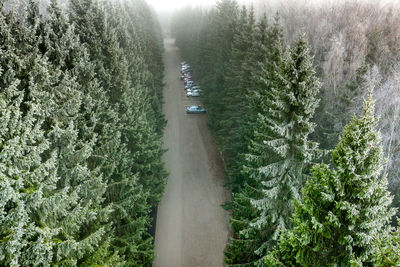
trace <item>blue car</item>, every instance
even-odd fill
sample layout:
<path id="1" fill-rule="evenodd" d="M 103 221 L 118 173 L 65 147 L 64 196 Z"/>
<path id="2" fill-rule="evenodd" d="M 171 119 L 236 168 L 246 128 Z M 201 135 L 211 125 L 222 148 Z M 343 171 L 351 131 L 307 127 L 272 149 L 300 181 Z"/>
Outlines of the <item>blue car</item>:
<path id="1" fill-rule="evenodd" d="M 206 109 L 200 106 L 194 105 L 195 106 L 191 106 L 186 108 L 186 112 L 189 114 L 195 114 L 206 113 Z"/>

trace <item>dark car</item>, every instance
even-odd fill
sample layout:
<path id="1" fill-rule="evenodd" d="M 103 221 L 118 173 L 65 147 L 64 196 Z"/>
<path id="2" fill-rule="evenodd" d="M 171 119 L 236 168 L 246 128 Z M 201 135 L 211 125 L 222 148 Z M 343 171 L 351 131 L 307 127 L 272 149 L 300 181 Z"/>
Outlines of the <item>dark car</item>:
<path id="1" fill-rule="evenodd" d="M 202 107 L 197 105 L 194 105 L 186 108 L 186 112 L 189 114 L 195 114 L 206 113 L 206 109 Z"/>

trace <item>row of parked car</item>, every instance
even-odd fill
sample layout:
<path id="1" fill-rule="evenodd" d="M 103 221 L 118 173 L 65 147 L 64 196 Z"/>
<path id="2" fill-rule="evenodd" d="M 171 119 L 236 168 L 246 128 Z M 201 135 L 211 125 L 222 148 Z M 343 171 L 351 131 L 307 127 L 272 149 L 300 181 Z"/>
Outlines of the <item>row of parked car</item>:
<path id="1" fill-rule="evenodd" d="M 185 62 L 181 62 L 181 69 L 180 73 L 181 75 L 180 77 L 182 81 L 183 79 L 184 84 L 184 88 L 186 92 L 187 97 L 200 97 L 202 92 L 201 87 L 194 81 L 193 74 L 191 66 L 187 63 Z M 194 106 L 187 107 L 186 110 L 187 113 L 205 113 L 206 109 L 202 107 L 197 105 L 192 105 Z"/>

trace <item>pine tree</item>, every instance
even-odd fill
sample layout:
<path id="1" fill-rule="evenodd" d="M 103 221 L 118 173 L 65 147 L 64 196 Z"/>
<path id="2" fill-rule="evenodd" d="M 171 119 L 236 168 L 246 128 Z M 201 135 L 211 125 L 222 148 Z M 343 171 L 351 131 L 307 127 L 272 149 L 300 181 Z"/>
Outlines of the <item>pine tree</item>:
<path id="1" fill-rule="evenodd" d="M 233 190 L 237 190 L 237 187 L 243 185 L 242 177 L 239 170 L 243 163 L 243 153 L 247 153 L 247 147 L 252 131 L 251 122 L 255 119 L 249 107 L 250 103 L 248 96 L 249 92 L 254 86 L 252 79 L 252 73 L 250 68 L 253 50 L 253 39 L 255 24 L 254 11 L 252 8 L 249 13 L 244 5 L 241 11 L 236 34 L 235 33 L 232 48 L 232 56 L 226 76 L 226 83 L 225 94 L 221 100 L 221 104 L 224 108 L 221 118 L 221 129 L 216 132 L 220 140 L 219 142 L 227 165 L 228 176 Z"/>
<path id="2" fill-rule="evenodd" d="M 384 163 L 383 153 L 380 141 L 380 133 L 376 130 L 377 120 L 374 115 L 374 101 L 370 95 L 364 106 L 363 113 L 360 118 L 354 117 L 350 124 L 346 126 L 338 145 L 332 153 L 333 170 L 324 164 L 316 165 L 313 169 L 313 177 L 307 184 L 303 191 L 303 202 L 295 201 L 295 212 L 293 216 L 294 229 L 284 233 L 280 240 L 278 249 L 268 255 L 267 262 L 268 266 L 288 265 L 315 266 L 341 265 L 346 266 L 359 266 L 372 263 L 379 239 L 387 234 L 390 220 L 396 210 L 390 207 L 392 199 L 387 189 L 387 182 L 386 177 L 381 175 Z"/>
<path id="3" fill-rule="evenodd" d="M 204 37 L 200 45 L 201 49 L 199 57 L 201 61 L 197 63 L 201 66 L 198 73 L 204 92 L 204 103 L 208 108 L 209 120 L 209 124 L 212 129 L 216 130 L 221 128 L 220 121 L 220 116 L 224 111 L 224 107 L 221 103 L 221 100 L 225 94 L 226 84 L 226 74 L 228 69 L 228 65 L 231 58 L 232 47 L 234 35 L 237 28 L 238 14 L 238 8 L 237 1 L 233 0 L 221 0 L 216 3 L 215 9 L 210 14 L 209 21 L 204 25 L 203 32 Z"/>
<path id="4" fill-rule="evenodd" d="M 279 55 L 274 63 L 274 71 L 267 72 L 268 65 L 264 70 L 264 76 L 260 78 L 260 87 L 254 93 L 254 111 L 258 113 L 258 117 L 254 127 L 255 131 L 253 140 L 250 146 L 250 152 L 247 156 L 248 162 L 243 171 L 262 193 L 262 197 L 250 199 L 251 204 L 259 211 L 259 215 L 251 220 L 250 226 L 240 231 L 245 240 L 249 236 L 259 237 L 261 245 L 254 251 L 248 251 L 252 258 L 258 258 L 255 264 L 262 264 L 266 251 L 274 244 L 277 237 L 282 230 L 290 227 L 290 218 L 293 208 L 291 204 L 291 198 L 298 199 L 300 190 L 306 174 L 308 165 L 313 159 L 316 153 L 316 144 L 307 140 L 307 136 L 312 132 L 314 125 L 310 121 L 318 102 L 316 98 L 320 85 L 315 76 L 310 59 L 308 46 L 304 39 L 300 38 L 290 53 L 283 48 L 282 41 L 277 40 L 271 53 L 274 57 Z"/>
<path id="5" fill-rule="evenodd" d="M 251 186 L 246 182 L 238 193 L 233 193 L 233 201 L 225 204 L 225 208 L 232 210 L 233 215 L 229 223 L 233 231 L 233 234 L 229 242 L 226 247 L 224 261 L 229 266 L 253 266 L 260 262 L 260 257 L 254 253 L 262 245 L 264 240 L 271 234 L 270 231 L 265 231 L 261 232 L 253 229 L 249 230 L 251 224 L 255 222 L 260 215 L 259 211 L 253 207 L 251 200 L 261 198 L 262 194 L 261 190 L 257 188 L 257 184 Z"/>
<path id="6" fill-rule="evenodd" d="M 39 46 L 42 52 L 51 62 L 54 66 L 62 71 L 59 82 L 58 90 L 54 90 L 54 96 L 56 105 L 52 114 L 52 118 L 57 126 L 55 134 L 51 129 L 48 134 L 54 138 L 52 142 L 59 151 L 60 161 L 57 165 L 64 187 L 68 186 L 75 189 L 79 198 L 79 205 L 81 214 L 77 214 L 78 220 L 71 214 L 70 219 L 75 223 L 81 223 L 75 227 L 77 239 L 89 240 L 90 236 L 101 233 L 97 238 L 97 245 L 93 246 L 89 253 L 82 253 L 86 250 L 81 248 L 80 264 L 86 264 L 95 262 L 102 263 L 111 263 L 115 264 L 121 260 L 110 249 L 111 236 L 105 233 L 111 231 L 111 225 L 109 219 L 111 212 L 109 205 L 103 206 L 105 198 L 104 194 L 107 186 L 107 180 L 101 171 L 101 166 L 95 165 L 93 160 L 100 145 L 98 141 L 101 139 L 102 132 L 96 129 L 101 129 L 100 123 L 107 109 L 106 105 L 107 101 L 104 94 L 93 76 L 93 66 L 89 61 L 88 55 L 85 49 L 79 41 L 79 37 L 74 32 L 74 25 L 70 24 L 64 14 L 57 5 L 57 1 L 51 1 L 48 11 L 48 18 L 43 24 L 42 42 Z"/>
<path id="7" fill-rule="evenodd" d="M 400 262 L 400 230 L 398 227 L 397 230 L 382 236 L 379 241 L 377 250 L 374 254 L 374 266 L 397 266 Z"/>
<path id="8" fill-rule="evenodd" d="M 38 118 L 39 109 L 34 101 L 25 102 L 26 91 L 21 80 L 24 76 L 25 69 L 29 62 L 29 58 L 23 56 L 20 50 L 13 47 L 14 42 L 29 38 L 27 32 L 20 28 L 12 13 L 5 15 L 1 9 L 0 18 L 0 32 L 3 37 L 0 43 L 0 52 L 2 60 L 0 64 L 0 88 L 1 92 L 0 103 L 0 115 L 2 119 L 0 131 L 0 234 L 1 241 L 0 246 L 0 264 L 4 266 L 32 265 L 36 264 L 47 263 L 52 254 L 53 243 L 44 246 L 44 242 L 51 240 L 57 231 L 44 225 L 40 228 L 35 223 L 31 215 L 46 198 L 43 193 L 55 186 L 57 178 L 52 170 L 55 164 L 55 156 L 51 155 L 42 161 L 41 155 L 49 146 L 41 127 L 43 120 Z M 28 259 L 26 252 L 33 249 L 44 255 L 32 255 Z"/>
<path id="9" fill-rule="evenodd" d="M 153 78 L 147 66 L 146 61 L 142 54 L 147 54 L 148 50 L 143 50 L 144 43 L 135 21 L 142 9 L 137 10 L 128 4 L 110 3 L 100 7 L 96 1 L 72 1 L 70 16 L 73 21 L 88 26 L 76 28 L 77 34 L 81 37 L 81 41 L 90 46 L 89 50 L 91 57 L 98 58 L 96 65 L 97 77 L 109 97 L 113 112 L 106 121 L 110 123 L 104 130 L 106 134 L 98 138 L 102 148 L 98 149 L 99 155 L 104 154 L 109 155 L 106 161 L 100 160 L 100 165 L 107 178 L 108 184 L 106 202 L 114 207 L 112 218 L 115 234 L 112 246 L 119 254 L 125 256 L 127 266 L 148 265 L 154 257 L 152 240 L 147 231 L 150 225 L 150 220 L 148 216 L 150 209 L 160 198 L 164 187 L 166 173 L 161 162 L 161 156 L 163 152 L 161 148 L 161 132 L 164 122 L 160 113 L 160 100 L 154 101 L 157 96 L 156 92 L 150 89 L 154 84 L 150 82 Z M 90 32 L 95 32 L 97 37 L 89 39 Z M 95 13 L 97 20 L 92 20 Z"/>
<path id="10" fill-rule="evenodd" d="M 19 20 L 15 19 L 13 12 L 5 16 L 1 12 L 2 36 L 8 36 L 1 45 L 2 51 L 13 51 L 4 54 L 1 69 L 7 69 L 2 78 L 2 107 L 1 118 L 6 119 L 2 125 L 2 179 L 5 186 L 2 190 L 2 209 L 5 216 L 1 219 L 2 251 L 0 259 L 2 264 L 16 266 L 49 265 L 60 260 L 70 264 L 76 264 L 76 257 L 72 255 L 82 248 L 82 252 L 86 247 L 68 234 L 74 231 L 76 224 L 68 220 L 82 219 L 75 217 L 80 209 L 77 204 L 79 198 L 76 191 L 62 185 L 62 180 L 57 169 L 60 158 L 58 152 L 52 148 L 53 144 L 49 134 L 49 120 L 54 102 L 51 96 L 50 91 L 59 73 L 49 65 L 47 61 L 38 54 L 36 43 L 35 29 L 26 28 L 24 19 L 29 18 L 30 22 L 35 22 L 35 17 L 24 16 Z M 84 241 L 90 246 L 93 239 L 89 238 Z M 52 129 L 56 132 L 57 126 L 52 124 Z M 31 23 L 35 28 L 38 23 Z M 48 103 L 44 103 L 45 98 Z"/>

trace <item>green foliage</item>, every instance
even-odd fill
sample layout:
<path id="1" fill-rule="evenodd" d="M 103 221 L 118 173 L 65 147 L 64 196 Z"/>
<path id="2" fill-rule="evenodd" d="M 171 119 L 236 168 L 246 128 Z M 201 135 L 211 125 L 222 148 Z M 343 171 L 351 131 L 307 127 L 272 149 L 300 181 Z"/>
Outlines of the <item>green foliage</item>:
<path id="1" fill-rule="evenodd" d="M 317 155 L 317 144 L 307 140 L 309 135 L 313 130 L 314 124 L 310 122 L 318 102 L 316 98 L 320 85 L 313 70 L 306 42 L 301 37 L 291 51 L 285 49 L 281 40 L 275 38 L 275 43 L 271 48 L 269 57 L 276 60 L 273 66 L 269 66 L 270 62 L 268 58 L 259 81 L 259 88 L 254 93 L 253 108 L 258 115 L 254 128 L 254 137 L 250 145 L 244 172 L 249 178 L 254 180 L 258 189 L 262 192 L 261 197 L 251 199 L 251 203 L 260 213 L 246 229 L 240 231 L 245 234 L 249 232 L 259 232 L 258 237 L 261 244 L 257 249 L 247 253 L 254 253 L 261 261 L 266 252 L 274 243 L 281 231 L 291 227 L 290 220 L 293 209 L 291 202 L 292 198 L 299 199 L 300 191 L 305 180 L 309 165 Z"/>
<path id="2" fill-rule="evenodd" d="M 383 235 L 379 241 L 379 244 L 374 256 L 376 260 L 373 266 L 397 266 L 400 261 L 400 230 L 398 227 L 397 230 L 391 232 L 384 236 Z"/>
<path id="3" fill-rule="evenodd" d="M 377 264 L 396 265 L 396 234 L 386 235 L 387 226 L 393 211 L 388 206 L 392 198 L 386 193 L 386 181 L 378 175 L 383 163 L 381 149 L 371 150 L 363 142 L 369 138 L 372 147 L 379 148 L 379 138 L 375 137 L 373 111 L 369 110 L 370 121 L 364 124 L 372 123 L 362 131 L 355 126 L 359 121 L 347 127 L 339 145 L 332 155 L 335 170 L 325 165 L 317 165 L 313 170 L 314 176 L 306 188 L 304 204 L 300 193 L 309 177 L 314 160 L 327 159 L 327 154 L 318 149 L 317 141 L 321 143 L 322 149 L 330 149 L 336 144 L 343 127 L 354 111 L 354 100 L 361 98 L 368 67 L 364 64 L 353 63 L 355 54 L 340 55 L 342 40 L 338 40 L 327 55 L 326 50 L 328 46 L 317 36 L 308 39 L 321 47 L 317 54 L 312 53 L 304 35 L 287 47 L 284 40 L 293 40 L 295 36 L 285 34 L 277 13 L 273 19 L 265 15 L 256 20 L 251 9 L 244 7 L 239 10 L 235 1 L 218 1 L 215 7 L 208 10 L 186 8 L 176 13 L 172 23 L 172 33 L 184 59 L 192 64 L 195 78 L 204 89 L 203 101 L 209 112 L 209 124 L 223 157 L 229 187 L 232 191 L 232 202 L 226 203 L 225 208 L 232 211 L 231 227 L 232 236 L 225 251 L 225 263 L 230 266 L 314 266 Z M 347 73 L 349 82 L 339 85 L 335 80 L 349 69 L 347 65 L 357 66 L 358 70 Z M 320 85 L 317 76 L 326 81 L 332 79 L 341 92 L 332 91 L 329 84 L 320 92 Z M 318 74 L 314 69 L 311 54 L 317 56 Z M 285 23 L 292 21 L 287 16 L 291 11 L 283 11 Z M 289 32 L 298 25 L 286 25 Z M 329 56 L 326 66 L 319 62 Z M 359 173 L 364 168 L 367 173 Z M 322 100 L 319 108 L 319 96 Z M 326 70 L 332 68 L 331 73 Z"/>
<path id="4" fill-rule="evenodd" d="M 360 266 L 373 263 L 380 239 L 387 236 L 390 219 L 396 211 L 390 207 L 392 198 L 387 190 L 387 178 L 381 175 L 384 161 L 379 133 L 376 129 L 377 120 L 374 116 L 374 103 L 371 97 L 365 103 L 363 114 L 360 118 L 353 118 L 352 122 L 346 127 L 338 145 L 332 154 L 333 170 L 324 164 L 316 165 L 313 169 L 313 176 L 303 190 L 303 202 L 295 202 L 296 208 L 293 217 L 294 229 L 286 232 L 281 236 L 278 249 L 270 254 L 267 258 L 267 264 L 278 266 L 282 263 L 286 265 L 319 266 L 343 265 Z M 380 254 L 380 261 L 385 252 Z"/>
<path id="5" fill-rule="evenodd" d="M 252 205 L 251 200 L 257 198 L 262 198 L 262 191 L 247 184 L 245 184 L 239 193 L 234 194 L 233 199 L 227 206 L 233 213 L 232 219 L 230 221 L 230 225 L 233 231 L 233 235 L 230 241 L 227 245 L 225 253 L 225 263 L 229 266 L 233 265 L 248 266 L 253 266 L 262 263 L 259 256 L 254 253 L 253 252 L 260 248 L 263 244 L 263 240 L 271 234 L 271 231 L 263 231 L 261 232 L 253 229 L 249 230 L 251 224 L 255 222 L 260 215 L 260 212 Z"/>
<path id="6" fill-rule="evenodd" d="M 165 183 L 166 172 L 160 158 L 163 153 L 161 135 L 165 122 L 161 113 L 162 81 L 163 66 L 161 60 L 162 46 L 161 33 L 152 13 L 143 1 L 112 3 L 94 0 L 73 0 L 67 13 L 58 7 L 56 0 L 52 0 L 48 8 L 46 17 L 41 17 L 36 1 L 30 1 L 28 12 L 21 14 L 0 10 L 0 55 L 0 117 L 2 122 L 0 132 L 0 266 L 138 266 L 149 265 L 154 257 L 152 239 L 148 232 L 151 221 L 149 214 L 151 207 L 157 204 L 162 194 Z M 119 14 L 119 22 L 113 14 Z"/>
<path id="7" fill-rule="evenodd" d="M 244 6 L 240 11 L 232 1 L 220 1 L 212 11 L 202 14 L 195 10 L 185 10 L 175 18 L 172 30 L 184 56 L 193 62 L 195 76 L 205 90 L 203 100 L 209 111 L 209 124 L 215 135 L 224 159 L 230 187 L 234 193 L 233 201 L 226 207 L 232 210 L 233 216 L 231 223 L 234 232 L 225 254 L 226 264 L 263 265 L 263 256 L 274 243 L 281 230 L 291 226 L 289 219 L 293 209 L 291 202 L 292 197 L 299 198 L 299 193 L 309 166 L 318 153 L 317 144 L 308 140 L 308 136 L 316 126 L 310 121 L 318 104 L 317 96 L 320 86 L 311 63 L 308 46 L 303 37 L 290 50 L 285 48 L 283 31 L 277 14 L 272 25 L 268 25 L 268 20 L 265 15 L 259 22 L 255 21 L 253 9 L 247 10 Z M 189 23 L 189 17 L 202 17 L 203 24 L 197 28 L 183 27 Z M 248 212 L 249 208 L 255 212 Z"/>
<path id="8" fill-rule="evenodd" d="M 219 139 L 219 143 L 226 162 L 229 181 L 233 191 L 237 191 L 238 187 L 242 185 L 244 181 L 243 177 L 240 173 L 244 160 L 243 153 L 247 152 L 248 142 L 252 135 L 252 124 L 255 119 L 255 115 L 251 112 L 250 105 L 250 100 L 246 97 L 253 88 L 254 84 L 253 80 L 254 70 L 253 66 L 254 62 L 254 54 L 253 50 L 255 26 L 254 10 L 252 10 L 248 13 L 246 8 L 242 7 L 240 14 L 236 31 L 233 40 L 231 57 L 226 75 L 226 84 L 224 90 L 224 94 L 221 98 L 220 104 L 223 108 L 220 115 L 220 123 L 221 127 L 215 132 Z"/>

